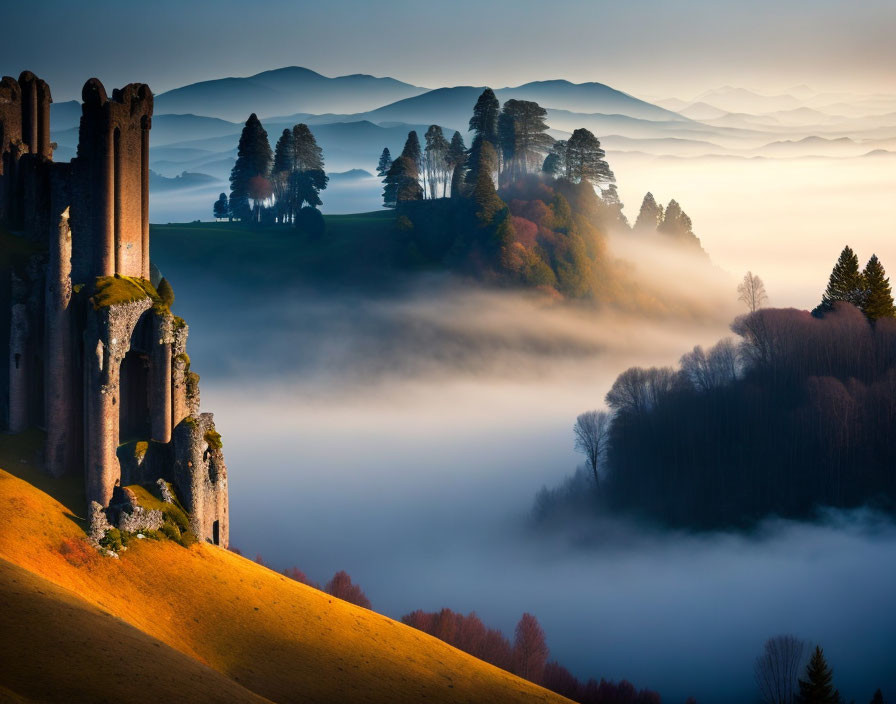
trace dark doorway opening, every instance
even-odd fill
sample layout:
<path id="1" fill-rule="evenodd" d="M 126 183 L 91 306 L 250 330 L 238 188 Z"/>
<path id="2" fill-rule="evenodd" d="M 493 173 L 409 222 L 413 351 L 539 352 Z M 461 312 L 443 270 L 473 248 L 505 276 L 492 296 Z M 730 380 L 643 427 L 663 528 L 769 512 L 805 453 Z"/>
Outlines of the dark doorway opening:
<path id="1" fill-rule="evenodd" d="M 216 546 L 220 544 L 220 527 L 219 522 L 217 519 L 213 524 L 213 542 Z"/>
<path id="2" fill-rule="evenodd" d="M 120 388 L 119 417 L 119 444 L 134 440 L 144 440 L 150 437 L 149 374 L 149 360 L 147 356 L 132 350 L 127 353 L 121 364 L 119 380 Z"/>

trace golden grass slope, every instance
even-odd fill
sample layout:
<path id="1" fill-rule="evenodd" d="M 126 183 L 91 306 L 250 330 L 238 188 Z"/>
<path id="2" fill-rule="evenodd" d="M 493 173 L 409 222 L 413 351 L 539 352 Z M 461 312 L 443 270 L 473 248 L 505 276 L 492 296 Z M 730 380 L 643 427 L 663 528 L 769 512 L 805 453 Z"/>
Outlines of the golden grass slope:
<path id="1" fill-rule="evenodd" d="M 0 558 L 6 562 L 0 570 L 4 610 L 34 614 L 32 631 L 12 616 L 10 637 L 4 629 L 2 639 L 34 656 L 18 662 L 21 674 L 16 681 L 0 669 L 0 694 L 44 698 L 39 690 L 22 688 L 28 680 L 63 681 L 67 673 L 83 679 L 68 685 L 94 691 L 97 700 L 111 700 L 102 690 L 113 680 L 121 686 L 127 673 L 144 682 L 161 670 L 186 688 L 178 701 L 203 701 L 188 692 L 212 689 L 220 701 L 311 702 L 563 702 L 567 700 L 457 650 L 436 639 L 386 617 L 333 598 L 220 548 L 205 544 L 184 548 L 170 541 L 140 541 L 117 560 L 99 555 L 86 544 L 82 524 L 66 484 L 60 495 L 69 508 L 20 477 L 0 469 Z M 35 472 L 26 451 L 0 435 L 0 464 L 25 477 Z M 138 688 L 118 701 L 173 701 L 146 688 Z M 41 486 L 52 491 L 52 481 Z M 91 701 L 89 697 L 68 700 Z"/>
<path id="2" fill-rule="evenodd" d="M 0 701 L 71 702 L 109 701 L 130 702 L 144 701 L 165 702 L 184 701 L 213 704 L 220 702 L 263 704 L 270 701 L 247 690 L 218 672 L 179 652 L 90 604 L 76 595 L 22 568 L 0 559 L 0 688 Z"/>

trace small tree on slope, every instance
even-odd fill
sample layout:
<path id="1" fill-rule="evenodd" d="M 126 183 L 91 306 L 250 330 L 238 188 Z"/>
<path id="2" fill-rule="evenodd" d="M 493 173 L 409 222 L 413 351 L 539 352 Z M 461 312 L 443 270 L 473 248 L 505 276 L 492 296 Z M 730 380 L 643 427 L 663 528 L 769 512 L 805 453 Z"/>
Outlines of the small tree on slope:
<path id="1" fill-rule="evenodd" d="M 846 301 L 861 308 L 864 299 L 865 285 L 859 266 L 858 258 L 854 252 L 849 246 L 845 246 L 840 255 L 833 269 L 819 308 L 823 310 L 831 310 L 835 301 Z"/>
<path id="2" fill-rule="evenodd" d="M 861 308 L 869 320 L 873 321 L 885 317 L 896 317 L 896 312 L 889 282 L 884 269 L 876 255 L 872 255 L 862 274 L 865 287 L 865 293 Z"/>
<path id="3" fill-rule="evenodd" d="M 840 704 L 841 700 L 839 693 L 832 685 L 833 672 L 824 658 L 823 650 L 817 645 L 806 668 L 806 680 L 799 679 L 799 693 L 796 698 L 797 704 Z"/>

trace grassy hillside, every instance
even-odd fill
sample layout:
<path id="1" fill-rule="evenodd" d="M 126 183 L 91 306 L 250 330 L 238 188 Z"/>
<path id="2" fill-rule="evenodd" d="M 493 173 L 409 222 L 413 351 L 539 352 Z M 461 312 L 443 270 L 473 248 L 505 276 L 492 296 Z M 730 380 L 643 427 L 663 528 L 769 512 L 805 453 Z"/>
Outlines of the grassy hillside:
<path id="1" fill-rule="evenodd" d="M 204 701 L 212 691 L 215 701 L 334 702 L 558 702 L 566 700 L 463 653 L 419 631 L 296 582 L 228 551 L 201 543 L 186 549 L 172 542 L 138 541 L 117 560 L 99 555 L 85 541 L 74 484 L 43 479 L 42 490 L 25 479 L 38 476 L 34 461 L 37 436 L 2 436 L 0 452 L 0 488 L 0 599 L 4 605 L 0 622 L 4 635 L 0 657 L 0 697 L 39 700 L 58 690 L 69 701 Z"/>
<path id="2" fill-rule="evenodd" d="M 308 281 L 336 284 L 385 277 L 393 268 L 395 242 L 394 213 L 386 210 L 380 212 L 325 216 L 327 231 L 322 239 L 312 239 L 291 228 L 278 225 L 251 227 L 238 223 L 192 223 L 151 226 L 151 259 L 167 277 L 176 271 L 189 275 L 213 271 L 216 278 L 227 279 L 241 283 L 277 286 Z"/>

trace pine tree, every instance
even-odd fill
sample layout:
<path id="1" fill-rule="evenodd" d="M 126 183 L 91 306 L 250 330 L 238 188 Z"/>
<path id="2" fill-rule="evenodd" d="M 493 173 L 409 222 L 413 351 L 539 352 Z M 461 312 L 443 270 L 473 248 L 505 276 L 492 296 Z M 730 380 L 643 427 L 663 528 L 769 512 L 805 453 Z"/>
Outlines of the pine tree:
<path id="1" fill-rule="evenodd" d="M 409 159 L 413 168 L 412 172 L 415 179 L 419 179 L 422 168 L 422 154 L 420 142 L 416 131 L 412 130 L 408 134 L 401 156 Z"/>
<path id="2" fill-rule="evenodd" d="M 885 704 L 885 702 L 881 689 L 877 689 L 873 696 L 872 700 L 871 700 L 870 704 Z"/>
<path id="3" fill-rule="evenodd" d="M 416 166 L 409 157 L 402 155 L 393 162 L 384 180 L 384 207 L 396 207 L 402 202 L 423 199 L 423 190 L 417 178 Z"/>
<path id="4" fill-rule="evenodd" d="M 833 269 L 826 289 L 823 295 L 819 310 L 830 310 L 836 301 L 845 301 L 862 308 L 865 295 L 866 286 L 859 268 L 859 264 L 857 256 L 849 246 L 845 246 L 840 255 Z"/>
<path id="5" fill-rule="evenodd" d="M 644 197 L 633 230 L 647 232 L 655 232 L 663 220 L 663 207 L 656 202 L 651 192 L 648 192 Z"/>
<path id="6" fill-rule="evenodd" d="M 499 141 L 503 155 L 502 174 L 501 178 L 511 181 L 521 175 L 537 169 L 542 165 L 544 156 L 554 146 L 554 141 L 547 133 L 548 126 L 545 121 L 547 111 L 535 102 L 511 99 L 504 103 L 499 124 Z"/>
<path id="7" fill-rule="evenodd" d="M 611 184 L 615 184 L 615 177 L 605 159 L 605 151 L 601 148 L 599 140 L 588 129 L 580 128 L 575 130 L 566 145 L 566 176 L 575 183 L 586 180 L 603 189 Z"/>
<path id="8" fill-rule="evenodd" d="M 695 245 L 699 246 L 699 240 L 693 232 L 691 219 L 681 208 L 677 202 L 673 198 L 667 206 L 663 215 L 662 221 L 657 228 L 658 231 L 675 239 L 682 243 Z"/>
<path id="9" fill-rule="evenodd" d="M 256 185 L 259 178 L 266 180 L 269 174 L 273 157 L 267 134 L 256 115 L 252 113 L 247 120 L 240 136 L 237 158 L 230 176 L 231 189 L 230 204 L 232 215 L 248 221 L 251 211 L 248 202 L 253 192 L 257 195 L 260 190 L 256 187 L 252 188 L 253 180 Z M 255 205 L 256 212 L 260 205 L 257 201 Z"/>
<path id="10" fill-rule="evenodd" d="M 497 194 L 489 166 L 497 160 L 493 146 L 488 142 L 483 142 L 479 153 L 480 163 L 477 169 L 478 177 L 471 194 L 472 199 L 476 207 L 475 215 L 480 225 L 485 226 L 491 224 L 499 212 L 507 206 Z"/>
<path id="11" fill-rule="evenodd" d="M 294 164 L 293 168 L 298 171 L 317 170 L 324 170 L 324 162 L 322 149 L 318 145 L 315 138 L 308 125 L 301 123 L 293 126 L 293 137 L 295 149 Z"/>
<path id="12" fill-rule="evenodd" d="M 322 204 L 319 193 L 326 189 L 329 179 L 324 170 L 324 162 L 322 149 L 318 145 L 312 132 L 306 124 L 301 123 L 294 126 L 292 130 L 292 156 L 289 180 L 289 196 L 291 212 L 294 216 L 301 210 L 304 202 L 313 208 Z"/>
<path id="13" fill-rule="evenodd" d="M 390 151 L 388 148 L 384 148 L 379 160 L 376 170 L 377 175 L 382 179 L 387 174 L 392 162 Z"/>
<path id="14" fill-rule="evenodd" d="M 491 88 L 485 88 L 483 92 L 478 98 L 473 110 L 473 115 L 469 122 L 469 131 L 474 132 L 477 137 L 482 137 L 485 141 L 489 141 L 493 146 L 497 146 L 498 136 L 498 119 L 500 108 L 500 104 Z"/>
<path id="15" fill-rule="evenodd" d="M 461 134 L 456 130 L 450 142 L 447 158 L 447 162 L 451 173 L 451 197 L 457 197 L 461 195 L 462 188 L 464 180 L 465 166 L 467 158 L 465 145 Z"/>
<path id="16" fill-rule="evenodd" d="M 884 317 L 896 317 L 896 311 L 890 285 L 884 269 L 876 255 L 872 255 L 862 274 L 865 288 L 865 295 L 862 302 L 861 308 L 869 320 L 874 321 Z"/>
<path id="17" fill-rule="evenodd" d="M 284 129 L 275 147 L 274 158 L 271 177 L 272 186 L 275 199 L 275 206 L 281 222 L 292 220 L 293 210 L 290 195 L 289 182 L 293 168 L 295 151 L 293 133 L 290 129 Z"/>
<path id="18" fill-rule="evenodd" d="M 799 693 L 796 698 L 797 704 L 840 704 L 840 696 L 838 691 L 833 688 L 832 683 L 833 673 L 826 661 L 821 648 L 817 645 L 806 668 L 806 680 L 798 679 Z"/>

